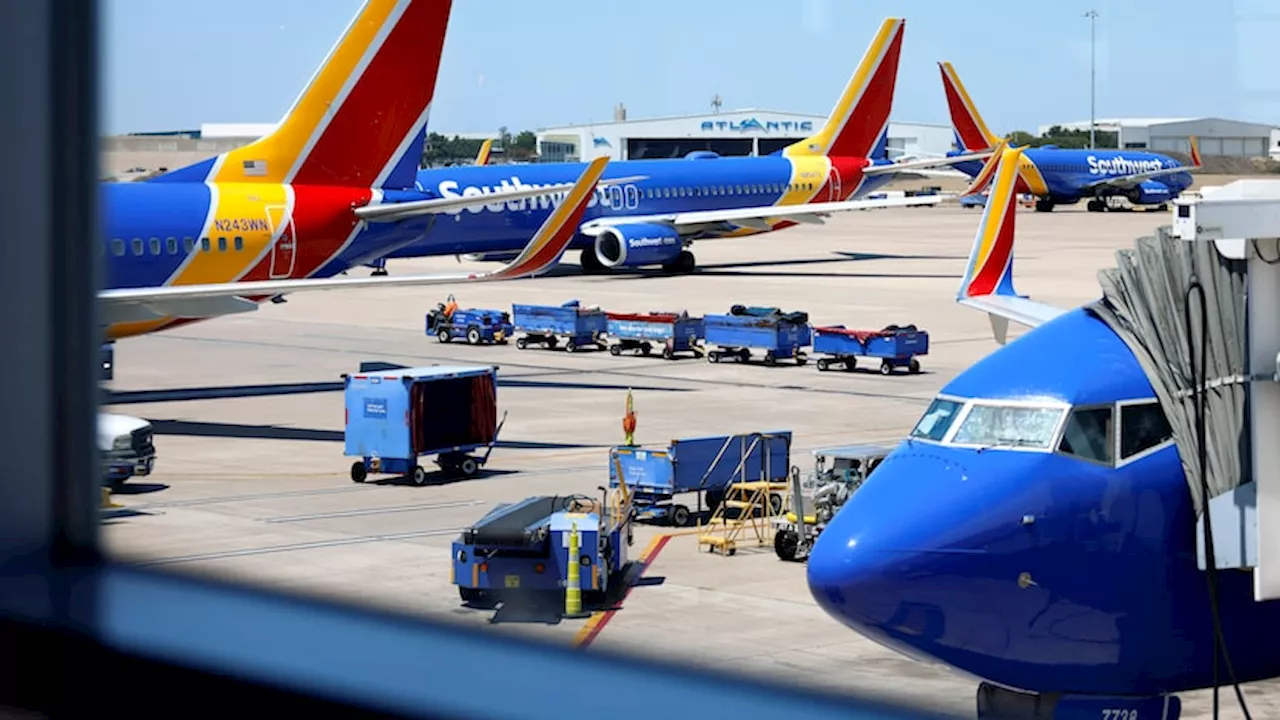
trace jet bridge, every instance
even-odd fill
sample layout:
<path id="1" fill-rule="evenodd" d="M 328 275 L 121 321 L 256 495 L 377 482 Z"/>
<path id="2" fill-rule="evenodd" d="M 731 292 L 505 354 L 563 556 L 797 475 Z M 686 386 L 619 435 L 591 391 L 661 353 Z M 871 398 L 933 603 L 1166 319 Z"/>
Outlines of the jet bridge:
<path id="1" fill-rule="evenodd" d="M 1245 450 L 1239 466 L 1239 482 L 1228 491 L 1211 493 L 1209 508 L 1217 568 L 1253 569 L 1256 601 L 1280 598 L 1280 311 L 1280 180 L 1242 180 L 1203 192 L 1201 197 L 1183 197 L 1174 201 L 1171 235 L 1179 239 L 1216 248 L 1216 253 L 1229 262 L 1245 263 L 1243 336 L 1225 343 L 1228 354 L 1237 346 L 1244 359 L 1243 371 L 1236 379 L 1215 378 L 1212 366 L 1207 376 L 1210 382 L 1233 382 L 1245 388 L 1246 403 L 1240 414 Z M 1200 547 L 1201 567 L 1205 566 L 1204 547 Z M 1224 348 L 1210 347 L 1211 354 Z"/>

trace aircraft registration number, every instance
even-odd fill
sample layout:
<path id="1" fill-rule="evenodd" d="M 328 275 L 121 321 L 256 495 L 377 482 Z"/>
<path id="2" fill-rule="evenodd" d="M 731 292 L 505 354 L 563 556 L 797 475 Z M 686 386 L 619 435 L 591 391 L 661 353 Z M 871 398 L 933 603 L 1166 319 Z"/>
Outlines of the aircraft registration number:
<path id="1" fill-rule="evenodd" d="M 1102 709 L 1101 720 L 1139 720 L 1138 709 Z"/>

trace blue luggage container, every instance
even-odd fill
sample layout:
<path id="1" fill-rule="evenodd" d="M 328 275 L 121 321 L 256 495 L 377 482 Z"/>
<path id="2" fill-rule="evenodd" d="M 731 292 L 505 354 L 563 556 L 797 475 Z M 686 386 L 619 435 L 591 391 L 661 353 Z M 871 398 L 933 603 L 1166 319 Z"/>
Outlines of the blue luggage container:
<path id="1" fill-rule="evenodd" d="M 707 315 L 704 319 L 706 343 L 719 346 L 707 353 L 708 361 L 716 363 L 728 357 L 743 363 L 750 359 L 752 348 L 765 350 L 763 361 L 767 365 L 774 365 L 779 358 L 793 358 L 798 366 L 806 364 L 806 355 L 799 349 L 811 345 L 811 334 L 807 313 L 801 312 L 786 313 L 777 308 L 746 307 L 735 304 L 726 315 Z"/>
<path id="2" fill-rule="evenodd" d="M 516 340 L 517 349 L 526 349 L 529 344 L 540 344 L 550 349 L 556 349 L 560 338 L 564 339 L 566 352 L 574 352 L 583 346 L 594 345 L 603 350 L 606 345 L 604 338 L 607 331 L 607 317 L 605 311 L 594 308 L 583 308 L 576 299 L 559 306 L 513 305 L 514 329 L 525 334 Z"/>
<path id="3" fill-rule="evenodd" d="M 433 366 L 429 367 L 388 369 L 345 376 L 345 409 L 344 456 L 360 458 L 351 466 L 351 480 L 363 483 L 370 473 L 403 475 L 419 486 L 427 482 L 427 472 L 418 462 L 418 458 L 435 454 L 435 461 L 445 472 L 471 478 L 485 464 L 496 442 L 502 423 L 498 421 L 496 399 L 496 369 L 492 367 Z M 484 455 L 474 456 L 474 451 L 485 449 Z"/>
<path id="4" fill-rule="evenodd" d="M 660 447 L 618 446 L 610 450 L 610 487 L 620 486 L 619 471 L 633 497 L 638 520 L 666 518 L 675 526 L 688 526 L 693 516 L 687 505 L 672 502 L 679 494 L 698 493 L 697 502 L 713 512 L 732 483 L 761 481 L 776 484 L 770 491 L 770 501 L 776 512 L 782 508 L 790 467 L 791 431 L 773 431 L 760 433 L 678 439 Z"/>
<path id="5" fill-rule="evenodd" d="M 647 356 L 651 352 L 653 344 L 661 344 L 663 359 L 673 359 L 676 352 L 691 352 L 697 355 L 703 352 L 700 344 L 705 335 L 703 318 L 689 317 L 686 312 L 676 313 L 647 313 L 641 314 L 607 313 L 607 334 L 618 341 L 609 346 L 610 353 L 616 356 L 625 350 L 638 351 Z"/>
<path id="6" fill-rule="evenodd" d="M 817 368 L 823 372 L 833 365 L 842 365 L 847 370 L 855 369 L 859 357 L 880 358 L 879 372 L 884 375 L 890 375 L 895 368 L 906 367 L 911 374 L 920 372 L 920 364 L 917 357 L 928 354 L 929 337 L 927 332 L 919 330 L 913 325 L 901 326 L 891 325 L 880 331 L 852 330 L 839 325 L 814 328 L 814 352 L 829 356 L 818 359 Z"/>

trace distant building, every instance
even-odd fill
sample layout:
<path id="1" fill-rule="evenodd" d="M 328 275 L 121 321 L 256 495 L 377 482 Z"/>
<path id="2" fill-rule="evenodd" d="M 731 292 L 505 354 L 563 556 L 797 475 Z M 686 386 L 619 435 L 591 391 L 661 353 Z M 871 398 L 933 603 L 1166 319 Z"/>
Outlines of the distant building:
<path id="1" fill-rule="evenodd" d="M 1112 118 L 1096 120 L 1096 130 L 1117 133 L 1119 147 L 1123 149 L 1143 149 L 1155 152 L 1170 152 L 1189 153 L 1191 135 L 1197 138 L 1201 154 L 1207 156 L 1248 157 L 1280 157 L 1280 128 L 1271 125 L 1216 118 Z M 1089 121 L 1040 125 L 1038 132 L 1043 136 L 1054 124 L 1066 129 L 1087 131 L 1090 125 Z"/>
<path id="2" fill-rule="evenodd" d="M 636 159 L 677 158 L 696 150 L 710 150 L 725 156 L 767 155 L 792 143 L 807 137 L 820 128 L 826 120 L 824 116 L 751 109 L 705 114 L 646 119 L 626 120 L 626 109 L 619 106 L 614 111 L 615 121 L 539 129 L 536 133 L 539 160 L 543 162 L 586 161 L 604 155 L 616 160 Z M 899 122 L 890 122 L 888 143 L 890 159 L 897 159 L 903 155 L 940 156 L 954 148 L 954 137 L 950 126 Z"/>

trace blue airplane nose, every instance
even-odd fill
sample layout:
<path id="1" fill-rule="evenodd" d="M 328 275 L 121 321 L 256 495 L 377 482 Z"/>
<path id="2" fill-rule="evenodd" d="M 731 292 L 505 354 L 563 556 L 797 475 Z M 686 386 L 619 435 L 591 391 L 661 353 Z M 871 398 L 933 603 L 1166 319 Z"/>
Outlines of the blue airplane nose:
<path id="1" fill-rule="evenodd" d="M 957 640 L 957 635 L 999 622 L 983 597 L 973 595 L 972 583 L 957 583 L 957 578 L 987 573 L 983 565 L 992 561 L 983 548 L 987 491 L 965 463 L 973 454 L 951 456 L 921 445 L 897 449 L 854 494 L 818 538 L 808 559 L 807 578 L 810 592 L 825 612 L 866 636 L 912 656 L 924 657 L 915 650 Z"/>

